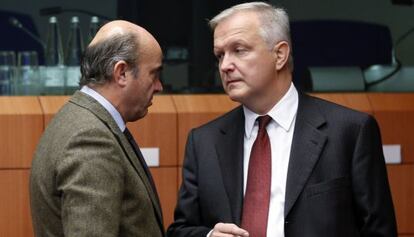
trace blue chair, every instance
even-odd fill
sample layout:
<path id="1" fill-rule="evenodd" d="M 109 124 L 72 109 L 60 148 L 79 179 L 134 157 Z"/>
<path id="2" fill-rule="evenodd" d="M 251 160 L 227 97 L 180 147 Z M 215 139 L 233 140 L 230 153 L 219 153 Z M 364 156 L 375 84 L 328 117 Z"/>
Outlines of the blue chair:
<path id="1" fill-rule="evenodd" d="M 0 50 L 9 50 L 17 52 L 20 51 L 37 51 L 39 58 L 39 64 L 44 64 L 44 49 L 42 44 L 33 38 L 22 29 L 15 26 L 12 22 L 16 20 L 25 28 L 35 35 L 37 37 L 39 37 L 38 32 L 31 16 L 26 14 L 2 10 L 0 10 L 0 32 L 2 33 L 2 37 L 0 37 Z"/>
<path id="2" fill-rule="evenodd" d="M 309 20 L 307 21 L 291 21 L 291 27 L 292 45 L 293 51 L 294 67 L 293 80 L 301 88 L 308 91 L 312 90 L 309 68 L 314 67 L 358 67 L 362 69 L 375 64 L 390 64 L 392 61 L 392 41 L 390 32 L 388 27 L 379 24 L 363 22 L 340 20 Z"/>

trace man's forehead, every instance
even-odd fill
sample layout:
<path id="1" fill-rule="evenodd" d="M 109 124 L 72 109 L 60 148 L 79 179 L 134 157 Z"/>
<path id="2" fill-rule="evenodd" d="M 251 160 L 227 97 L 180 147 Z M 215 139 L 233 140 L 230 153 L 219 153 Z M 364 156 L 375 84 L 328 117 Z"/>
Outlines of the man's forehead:
<path id="1" fill-rule="evenodd" d="M 253 25 L 249 24 L 244 24 L 246 25 L 240 25 L 224 28 L 219 28 L 217 29 L 219 30 L 214 32 L 214 38 L 213 40 L 214 48 L 219 48 L 224 47 L 227 45 L 239 42 L 241 43 L 245 43 L 250 41 L 256 38 L 259 34 L 258 28 Z"/>
<path id="2" fill-rule="evenodd" d="M 229 41 L 234 41 L 244 37 L 245 34 L 249 32 L 246 29 L 242 28 L 236 28 L 238 29 L 233 29 L 219 34 L 215 34 L 214 37 L 214 46 L 219 46 Z"/>

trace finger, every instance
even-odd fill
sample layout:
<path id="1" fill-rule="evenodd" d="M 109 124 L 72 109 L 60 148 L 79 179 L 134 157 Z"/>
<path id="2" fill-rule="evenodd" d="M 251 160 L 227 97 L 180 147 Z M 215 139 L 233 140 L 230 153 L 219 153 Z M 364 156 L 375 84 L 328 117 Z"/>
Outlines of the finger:
<path id="1" fill-rule="evenodd" d="M 246 237 L 244 236 L 236 235 L 228 233 L 218 232 L 220 231 L 214 231 L 214 229 L 210 236 L 211 237 Z"/>
<path id="2" fill-rule="evenodd" d="M 235 237 L 234 235 L 230 234 L 223 233 L 218 231 L 213 231 L 210 237 Z"/>
<path id="3" fill-rule="evenodd" d="M 234 224 L 230 223 L 217 223 L 214 228 L 213 232 L 217 232 L 226 234 L 230 234 L 232 236 L 238 236 L 247 237 L 249 236 L 247 231 L 241 228 Z"/>

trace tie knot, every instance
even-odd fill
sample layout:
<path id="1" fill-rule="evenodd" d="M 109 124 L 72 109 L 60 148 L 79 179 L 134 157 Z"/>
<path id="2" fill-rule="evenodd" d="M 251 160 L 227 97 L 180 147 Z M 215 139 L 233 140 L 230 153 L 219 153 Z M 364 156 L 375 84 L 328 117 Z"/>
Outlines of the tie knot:
<path id="1" fill-rule="evenodd" d="M 266 128 L 269 123 L 270 122 L 272 118 L 268 115 L 263 115 L 265 116 L 261 116 L 257 118 L 257 119 L 259 123 L 259 131 Z"/>

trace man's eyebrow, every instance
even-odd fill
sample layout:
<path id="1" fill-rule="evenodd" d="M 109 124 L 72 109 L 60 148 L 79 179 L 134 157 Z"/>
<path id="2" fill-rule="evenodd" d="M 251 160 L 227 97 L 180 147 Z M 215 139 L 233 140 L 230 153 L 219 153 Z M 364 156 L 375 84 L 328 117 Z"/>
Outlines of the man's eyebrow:
<path id="1" fill-rule="evenodd" d="M 152 70 L 154 72 L 158 72 L 162 71 L 164 67 L 162 66 L 164 65 L 161 65 L 157 67 Z"/>

